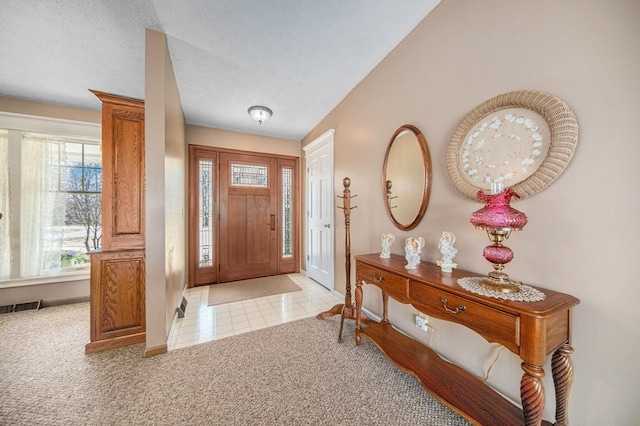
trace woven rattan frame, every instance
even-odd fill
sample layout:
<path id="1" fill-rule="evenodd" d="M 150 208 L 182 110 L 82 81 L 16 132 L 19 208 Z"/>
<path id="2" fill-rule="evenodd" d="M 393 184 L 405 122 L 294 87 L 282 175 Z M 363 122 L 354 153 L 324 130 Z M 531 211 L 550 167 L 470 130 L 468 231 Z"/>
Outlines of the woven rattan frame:
<path id="1" fill-rule="evenodd" d="M 452 183 L 458 191 L 469 198 L 476 199 L 479 188 L 471 184 L 464 178 L 459 166 L 459 157 L 462 145 L 469 132 L 479 121 L 500 110 L 510 108 L 523 108 L 531 110 L 542 116 L 546 121 L 550 130 L 550 146 L 546 157 L 537 170 L 531 176 L 511 187 L 523 198 L 530 197 L 550 185 L 564 170 L 573 156 L 578 140 L 578 124 L 574 114 L 565 102 L 555 96 L 539 91 L 528 90 L 526 91 L 515 91 L 499 95 L 482 103 L 468 114 L 457 127 L 449 142 L 446 153 L 446 162 L 447 172 Z"/>

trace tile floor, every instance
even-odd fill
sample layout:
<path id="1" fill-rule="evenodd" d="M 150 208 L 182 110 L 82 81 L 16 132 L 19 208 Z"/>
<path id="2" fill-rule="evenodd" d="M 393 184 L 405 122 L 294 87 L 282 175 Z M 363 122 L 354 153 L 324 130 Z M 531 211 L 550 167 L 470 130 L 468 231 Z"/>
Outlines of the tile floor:
<path id="1" fill-rule="evenodd" d="M 288 274 L 292 280 L 301 287 L 302 291 L 298 291 L 236 302 L 222 305 L 208 306 L 208 286 L 192 288 L 186 290 L 187 307 L 183 318 L 176 318 L 168 338 L 168 350 L 176 349 L 243 333 L 296 320 L 315 316 L 319 313 L 327 310 L 337 304 L 344 302 L 344 298 L 337 295 L 332 295 L 330 291 L 321 285 L 302 274 Z"/>

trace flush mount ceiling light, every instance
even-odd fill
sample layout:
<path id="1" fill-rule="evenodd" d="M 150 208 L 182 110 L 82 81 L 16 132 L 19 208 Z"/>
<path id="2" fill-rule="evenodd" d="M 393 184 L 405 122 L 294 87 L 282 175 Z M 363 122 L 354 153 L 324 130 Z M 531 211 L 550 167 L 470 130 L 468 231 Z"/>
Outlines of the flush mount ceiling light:
<path id="1" fill-rule="evenodd" d="M 255 120 L 261 125 L 265 121 L 269 119 L 273 113 L 272 110 L 264 106 L 253 106 L 248 109 L 248 112 L 254 120 Z"/>

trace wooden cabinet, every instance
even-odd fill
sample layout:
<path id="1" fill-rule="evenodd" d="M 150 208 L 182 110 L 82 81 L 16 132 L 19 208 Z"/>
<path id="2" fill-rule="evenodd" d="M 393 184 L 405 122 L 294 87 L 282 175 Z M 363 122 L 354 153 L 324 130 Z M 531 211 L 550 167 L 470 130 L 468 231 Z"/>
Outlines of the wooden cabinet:
<path id="1" fill-rule="evenodd" d="M 145 341 L 145 174 L 144 151 L 144 102 L 95 91 L 91 91 L 102 101 L 102 163 L 103 167 L 102 208 L 102 251 L 91 253 L 91 288 L 90 292 L 91 318 L 91 340 L 85 347 L 85 353 L 92 353 Z"/>
<path id="2" fill-rule="evenodd" d="M 544 289 L 545 299 L 538 302 L 516 302 L 486 297 L 466 291 L 457 284 L 458 278 L 480 276 L 475 273 L 456 269 L 451 273 L 442 273 L 436 264 L 421 262 L 416 270 L 406 270 L 404 257 L 395 255 L 383 260 L 378 254 L 355 256 L 356 264 L 356 343 L 360 344 L 362 335 L 373 342 L 385 355 L 402 369 L 415 376 L 421 384 L 442 402 L 475 424 L 486 425 L 532 425 L 549 424 L 541 419 L 546 398 L 541 378 L 545 375 L 543 367 L 548 355 L 553 353 L 552 370 L 556 394 L 556 425 L 568 425 L 567 411 L 569 392 L 573 377 L 573 368 L 570 356 L 573 352 L 570 342 L 571 328 L 571 310 L 580 301 L 569 295 Z M 394 329 L 388 320 L 388 296 L 402 303 L 410 304 L 420 311 L 437 318 L 458 323 L 475 331 L 491 342 L 500 343 L 522 359 L 523 374 L 520 385 L 523 409 L 514 405 L 477 378 L 455 365 L 445 361 L 429 348 Z M 364 325 L 361 319 L 363 283 L 375 284 L 382 290 L 383 304 L 383 317 L 379 323 L 369 321 Z"/>

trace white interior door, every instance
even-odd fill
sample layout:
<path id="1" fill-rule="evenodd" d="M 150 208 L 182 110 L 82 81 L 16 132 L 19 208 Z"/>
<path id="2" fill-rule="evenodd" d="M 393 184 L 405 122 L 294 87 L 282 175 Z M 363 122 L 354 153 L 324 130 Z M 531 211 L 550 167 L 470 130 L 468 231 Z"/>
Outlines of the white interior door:
<path id="1" fill-rule="evenodd" d="M 333 130 L 330 130 L 304 148 L 307 167 L 307 187 L 306 196 L 307 218 L 307 246 L 306 271 L 308 276 L 329 289 L 334 291 L 334 205 L 333 170 Z"/>

